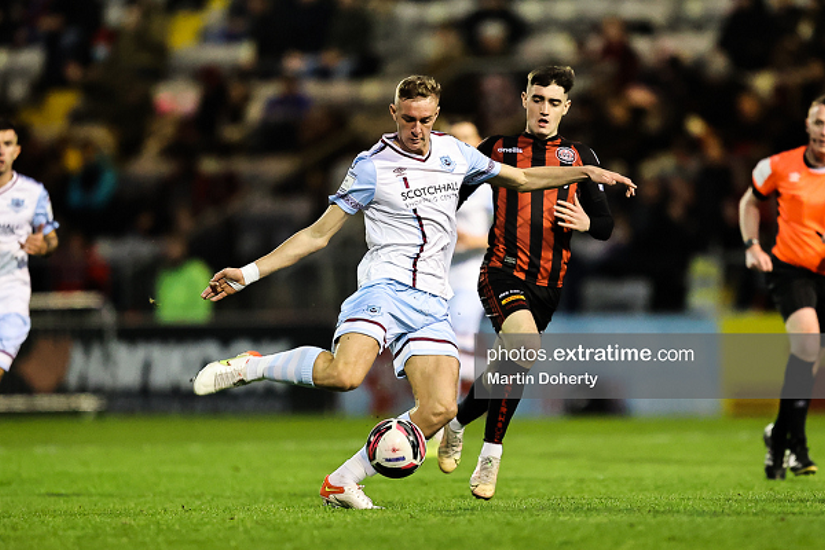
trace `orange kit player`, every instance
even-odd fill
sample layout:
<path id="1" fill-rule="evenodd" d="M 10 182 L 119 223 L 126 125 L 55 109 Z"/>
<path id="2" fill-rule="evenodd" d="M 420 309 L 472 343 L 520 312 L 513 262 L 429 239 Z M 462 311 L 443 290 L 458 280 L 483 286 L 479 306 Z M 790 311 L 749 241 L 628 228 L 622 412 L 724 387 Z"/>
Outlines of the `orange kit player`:
<path id="1" fill-rule="evenodd" d="M 820 341 L 825 311 L 825 183 L 825 94 L 811 103 L 805 125 L 810 140 L 807 145 L 771 156 L 760 161 L 753 170 L 753 184 L 740 201 L 740 228 L 746 251 L 747 268 L 765 272 L 772 297 L 785 322 L 786 329 L 790 337 L 790 356 L 786 367 L 778 415 L 775 422 L 766 427 L 763 436 L 766 447 L 765 470 L 768 479 L 784 479 L 788 468 L 796 475 L 809 475 L 817 472 L 817 465 L 809 458 L 805 427 L 814 381 L 813 367 L 821 351 Z M 778 231 L 775 245 L 769 254 L 764 251 L 758 241 L 760 217 L 759 202 L 775 194 L 778 202 Z"/>

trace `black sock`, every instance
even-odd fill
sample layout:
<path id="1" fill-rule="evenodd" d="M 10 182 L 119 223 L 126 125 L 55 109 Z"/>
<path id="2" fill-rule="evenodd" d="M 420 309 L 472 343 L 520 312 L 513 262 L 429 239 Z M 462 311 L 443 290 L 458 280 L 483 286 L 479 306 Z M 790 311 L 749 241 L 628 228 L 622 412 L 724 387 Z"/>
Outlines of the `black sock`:
<path id="1" fill-rule="evenodd" d="M 490 394 L 483 384 L 481 375 L 473 383 L 467 395 L 459 404 L 456 418 L 458 422 L 465 426 L 481 416 L 487 411 L 490 400 L 487 396 Z"/>
<path id="2" fill-rule="evenodd" d="M 791 353 L 787 364 L 781 396 L 778 416 L 775 422 L 772 437 L 777 444 L 790 438 L 797 439 L 805 439 L 805 424 L 814 382 L 814 378 L 812 369 L 814 362 L 805 361 Z"/>
<path id="3" fill-rule="evenodd" d="M 489 405 L 485 428 L 484 441 L 491 443 L 501 444 L 508 428 L 510 422 L 521 400 L 520 398 L 513 398 L 511 399 L 491 399 Z"/>
<path id="4" fill-rule="evenodd" d="M 485 428 L 484 441 L 491 443 L 501 444 L 511 421 L 521 399 L 524 389 L 524 384 L 517 381 L 513 376 L 510 383 L 504 386 L 503 393 L 496 392 L 495 397 L 490 400 Z M 508 363 L 502 366 L 502 373 L 509 375 L 522 374 L 526 372 L 524 368 L 514 363 Z"/>
<path id="5" fill-rule="evenodd" d="M 811 400 L 809 399 L 798 399 L 793 400 L 789 425 L 789 434 L 791 442 L 795 444 L 806 443 L 806 434 L 805 429 L 808 410 Z"/>

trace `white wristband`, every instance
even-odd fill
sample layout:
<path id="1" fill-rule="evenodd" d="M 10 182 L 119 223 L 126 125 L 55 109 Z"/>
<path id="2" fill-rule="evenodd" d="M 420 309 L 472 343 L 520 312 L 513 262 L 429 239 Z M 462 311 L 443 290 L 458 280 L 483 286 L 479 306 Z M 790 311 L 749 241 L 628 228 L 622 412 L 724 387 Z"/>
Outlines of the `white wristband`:
<path id="1" fill-rule="evenodd" d="M 244 285 L 233 281 L 227 280 L 227 282 L 235 291 L 239 291 L 260 279 L 260 271 L 256 264 L 253 262 L 244 266 L 240 269 L 244 279 Z"/>

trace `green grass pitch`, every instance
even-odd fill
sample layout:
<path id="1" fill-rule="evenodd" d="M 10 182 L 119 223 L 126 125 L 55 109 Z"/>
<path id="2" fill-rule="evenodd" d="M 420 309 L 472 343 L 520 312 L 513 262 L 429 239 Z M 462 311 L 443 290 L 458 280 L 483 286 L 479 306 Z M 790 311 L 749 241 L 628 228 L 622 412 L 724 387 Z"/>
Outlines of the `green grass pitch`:
<path id="1" fill-rule="evenodd" d="M 784 549 L 823 548 L 825 536 L 825 473 L 776 483 L 763 480 L 761 430 L 768 419 L 632 419 L 606 418 L 534 420 L 516 418 L 507 440 L 497 495 L 489 503 L 472 499 L 467 482 L 481 444 L 481 421 L 468 428 L 464 462 L 453 475 L 443 475 L 431 457 L 413 477 L 399 481 L 376 477 L 367 481 L 366 492 L 386 510 L 355 511 L 325 508 L 317 493 L 324 476 L 355 452 L 376 420 L 321 417 L 105 416 L 94 419 L 66 416 L 0 417 L 0 547 L 4 549 L 276 549 L 456 549 L 567 548 L 641 549 L 680 548 Z M 825 419 L 813 416 L 808 423 L 813 458 L 825 457 Z"/>

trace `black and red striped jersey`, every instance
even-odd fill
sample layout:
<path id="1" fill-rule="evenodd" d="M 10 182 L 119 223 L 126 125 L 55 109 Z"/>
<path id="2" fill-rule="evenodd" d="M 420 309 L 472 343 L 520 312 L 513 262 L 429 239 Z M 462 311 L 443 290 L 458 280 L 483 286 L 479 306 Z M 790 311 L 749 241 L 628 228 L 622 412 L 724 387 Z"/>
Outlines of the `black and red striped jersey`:
<path id="1" fill-rule="evenodd" d="M 603 187 L 589 180 L 559 188 L 522 193 L 494 186 L 494 221 L 488 236 L 488 249 L 485 256 L 485 265 L 504 270 L 535 285 L 562 287 L 570 255 L 570 242 L 573 230 L 556 224 L 554 205 L 559 199 L 572 202 L 573 194 L 578 194 L 580 204 L 591 219 L 590 234 L 597 239 L 606 240 L 612 232 L 613 222 Z M 515 167 L 599 165 L 598 159 L 590 148 L 557 135 L 545 140 L 526 133 L 513 136 L 494 136 L 486 139 L 477 147 L 481 152 L 493 159 Z"/>

